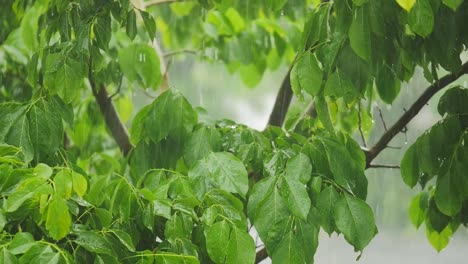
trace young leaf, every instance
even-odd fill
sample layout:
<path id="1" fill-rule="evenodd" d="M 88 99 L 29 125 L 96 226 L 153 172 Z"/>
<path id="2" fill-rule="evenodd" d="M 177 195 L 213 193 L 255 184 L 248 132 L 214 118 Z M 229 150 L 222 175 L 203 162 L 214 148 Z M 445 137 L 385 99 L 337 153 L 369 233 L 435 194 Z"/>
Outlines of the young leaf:
<path id="1" fill-rule="evenodd" d="M 404 9 L 408 12 L 411 10 L 414 5 L 416 1 L 417 0 L 396 0 L 397 3 Z"/>
<path id="2" fill-rule="evenodd" d="M 61 197 L 55 196 L 49 202 L 47 214 L 46 225 L 46 229 L 48 230 L 51 237 L 56 240 L 60 240 L 66 236 L 70 230 L 71 224 L 71 218 L 67 204 L 65 200 Z"/>
<path id="3" fill-rule="evenodd" d="M 78 196 L 83 197 L 86 192 L 87 188 L 87 182 L 86 178 L 82 175 L 78 173 L 73 171 L 72 174 L 73 185 L 73 189 L 77 194 Z"/>
<path id="4" fill-rule="evenodd" d="M 369 243 L 376 234 L 378 229 L 375 225 L 374 216 L 372 210 L 367 203 L 355 197 L 345 194 L 340 199 L 336 204 L 334 211 L 334 218 L 337 229 L 344 234 L 345 238 L 350 244 L 354 246 L 355 251 L 362 251 Z"/>
<path id="5" fill-rule="evenodd" d="M 65 170 L 63 170 L 59 172 L 54 176 L 54 183 L 56 192 L 56 196 L 57 195 L 65 199 L 67 199 L 71 197 L 72 190 L 73 186 L 72 178 L 72 174 Z"/>
<path id="6" fill-rule="evenodd" d="M 50 178 L 50 177 L 52 174 L 53 173 L 52 168 L 51 168 L 46 164 L 42 163 L 38 163 L 34 169 L 35 170 L 33 170 L 36 175 L 42 178 L 46 179 Z"/>
<path id="7" fill-rule="evenodd" d="M 443 0 L 443 3 L 449 7 L 454 11 L 456 11 L 459 6 L 465 1 L 463 0 Z"/>

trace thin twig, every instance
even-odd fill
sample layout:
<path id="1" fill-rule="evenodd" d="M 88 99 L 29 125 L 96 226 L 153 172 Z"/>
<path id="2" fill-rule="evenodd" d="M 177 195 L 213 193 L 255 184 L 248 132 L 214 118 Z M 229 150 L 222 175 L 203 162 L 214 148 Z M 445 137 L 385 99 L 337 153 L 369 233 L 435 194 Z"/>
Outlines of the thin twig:
<path id="1" fill-rule="evenodd" d="M 193 54 L 195 55 L 199 53 L 195 50 L 185 49 L 181 49 L 183 50 L 178 50 L 170 52 L 168 52 L 163 55 L 165 59 L 166 58 L 171 57 L 178 55 L 187 53 L 188 54 Z"/>
<path id="2" fill-rule="evenodd" d="M 460 72 L 452 73 L 448 74 L 441 78 L 437 81 L 430 85 L 416 101 L 412 105 L 399 119 L 391 128 L 385 132 L 374 146 L 370 148 L 368 152 L 366 152 L 366 166 L 369 167 L 371 162 L 382 150 L 386 148 L 389 142 L 401 131 L 406 127 L 409 122 L 413 119 L 432 97 L 435 94 L 459 78 L 463 75 L 468 73 L 468 61 L 461 66 Z"/>
<path id="3" fill-rule="evenodd" d="M 383 125 L 385 131 L 386 131 L 388 130 L 384 119 L 382 113 L 381 109 L 378 105 L 377 107 L 378 111 L 379 111 L 379 115 Z"/>
<path id="4" fill-rule="evenodd" d="M 367 167 L 369 168 L 383 168 L 396 169 L 400 169 L 400 166 L 398 165 L 393 165 L 377 164 L 372 164 Z"/>
<path id="5" fill-rule="evenodd" d="M 364 134 L 362 130 L 362 126 L 361 111 L 361 104 L 359 100 L 358 105 L 358 128 L 360 133 L 361 139 L 363 143 L 364 147 L 368 147 L 367 146 Z"/>
<path id="6" fill-rule="evenodd" d="M 149 0 L 151 1 L 144 2 L 145 7 L 148 8 L 152 6 L 154 6 L 162 4 L 178 2 L 183 2 L 186 0 Z"/>

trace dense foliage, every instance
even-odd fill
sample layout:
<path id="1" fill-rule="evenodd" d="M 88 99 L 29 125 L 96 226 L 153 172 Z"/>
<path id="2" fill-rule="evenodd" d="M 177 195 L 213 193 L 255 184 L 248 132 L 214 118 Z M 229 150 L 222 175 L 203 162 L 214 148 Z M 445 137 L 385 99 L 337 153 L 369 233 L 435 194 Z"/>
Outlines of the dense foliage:
<path id="1" fill-rule="evenodd" d="M 341 234 L 358 251 L 362 251 L 377 233 L 372 210 L 366 202 L 367 180 L 364 171 L 387 144 L 417 113 L 434 94 L 468 71 L 468 66 L 461 61 L 461 54 L 468 46 L 468 2 L 461 0 L 343 0 L 339 1 L 285 0 L 254 1 L 244 0 L 153 1 L 29 0 L 6 0 L 0 9 L 0 192 L 2 199 L 0 213 L 0 263 L 255 263 L 269 256 L 274 263 L 313 263 L 320 229 Z M 444 248 L 459 226 L 468 224 L 468 118 L 468 89 L 456 86 L 447 90 L 439 101 L 438 110 L 443 119 L 419 138 L 401 160 L 402 180 L 412 188 L 419 183 L 423 189 L 410 203 L 410 218 L 416 227 L 425 224 L 429 241 L 438 250 Z M 194 53 L 202 60 L 223 62 L 230 72 L 238 74 L 247 86 L 256 86 L 267 69 L 274 70 L 284 63 L 293 65 L 280 90 L 286 94 L 277 98 L 281 127 L 274 126 L 258 131 L 228 120 L 213 121 L 203 109 L 192 107 L 180 92 L 167 90 L 133 116 L 132 93 L 137 90 L 156 90 L 167 84 L 166 63 L 161 48 Z M 427 80 L 433 84 L 380 140 L 369 149 L 361 147 L 354 137 L 360 134 L 364 139 L 372 127 L 372 103 L 379 100 L 391 104 L 400 92 L 401 83 L 411 80 L 416 67 L 421 67 Z M 267 249 L 257 252 L 254 240 L 249 233 L 253 225 Z M 289 107 L 292 92 L 298 99 Z M 442 69 L 450 73 L 439 78 Z M 124 126 L 131 122 L 129 135 Z"/>

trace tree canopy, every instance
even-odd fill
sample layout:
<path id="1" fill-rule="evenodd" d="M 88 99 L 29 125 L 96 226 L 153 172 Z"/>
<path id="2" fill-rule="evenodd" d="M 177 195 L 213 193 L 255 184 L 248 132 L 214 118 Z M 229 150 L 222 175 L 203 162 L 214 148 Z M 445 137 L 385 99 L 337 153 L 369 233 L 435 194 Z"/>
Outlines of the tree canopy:
<path id="1" fill-rule="evenodd" d="M 257 263 L 268 257 L 275 263 L 313 263 L 320 229 L 328 233 L 337 233 L 361 253 L 378 232 L 371 207 L 366 203 L 367 189 L 366 169 L 376 166 L 373 161 L 406 126 L 436 93 L 443 90 L 437 109 L 442 119 L 420 136 L 401 159 L 401 179 L 410 187 L 420 186 L 421 192 L 410 202 L 410 221 L 417 227 L 425 224 L 428 240 L 435 249 L 442 250 L 459 227 L 468 223 L 468 89 L 450 85 L 468 71 L 465 51 L 468 46 L 468 2 L 461 0 L 349 0 L 329 1 L 307 0 L 199 0 L 195 1 L 159 0 L 140 1 L 110 0 L 4 0 L 0 12 L 0 192 L 2 198 L 0 212 L 0 263 Z M 238 75 L 247 86 L 255 88 L 267 70 L 274 70 L 285 64 L 291 67 L 281 84 L 266 129 L 258 131 L 230 120 L 213 120 L 204 109 L 192 106 L 183 94 L 171 88 L 168 68 L 173 57 L 181 54 L 191 54 L 204 61 L 223 63 L 230 73 Z M 374 145 L 366 147 L 366 140 L 377 116 L 373 111 L 375 101 L 391 104 L 399 94 L 402 83 L 407 82 L 414 76 L 416 68 L 421 68 L 430 85 L 396 122 L 385 131 Z M 133 115 L 135 90 L 158 96 Z M 259 250 L 249 232 L 253 227 L 265 246 Z"/>

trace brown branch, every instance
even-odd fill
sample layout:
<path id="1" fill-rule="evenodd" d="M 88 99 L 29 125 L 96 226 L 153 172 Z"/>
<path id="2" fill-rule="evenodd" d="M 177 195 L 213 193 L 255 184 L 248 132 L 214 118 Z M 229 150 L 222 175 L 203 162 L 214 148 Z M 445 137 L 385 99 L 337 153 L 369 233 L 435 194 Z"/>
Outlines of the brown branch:
<path id="1" fill-rule="evenodd" d="M 293 94 L 290 81 L 290 76 L 292 65 L 288 71 L 288 72 L 284 78 L 281 86 L 276 98 L 274 106 L 269 118 L 268 125 L 278 126 L 280 127 L 283 125 L 287 111 L 291 102 L 292 96 Z"/>
<path id="2" fill-rule="evenodd" d="M 383 168 L 396 169 L 400 169 L 400 166 L 398 165 L 393 165 L 377 164 L 372 164 L 367 167 L 368 168 Z"/>
<path id="3" fill-rule="evenodd" d="M 468 62 L 463 64 L 460 71 L 456 73 L 447 74 L 447 75 L 441 78 L 429 86 L 424 92 L 413 104 L 400 118 L 394 125 L 385 132 L 374 146 L 369 149 L 366 153 L 366 168 L 369 168 L 371 162 L 382 150 L 386 148 L 388 143 L 413 119 L 432 97 L 435 94 L 442 89 L 456 80 L 463 75 L 468 73 Z"/>
<path id="4" fill-rule="evenodd" d="M 268 258 L 268 255 L 265 247 L 263 248 L 256 253 L 256 255 L 255 264 L 257 264 L 264 260 L 264 259 Z"/>
<path id="5" fill-rule="evenodd" d="M 162 4 L 178 2 L 182 2 L 185 0 L 149 0 L 151 1 L 144 2 L 145 7 L 148 8 L 152 6 L 154 6 Z"/>
<path id="6" fill-rule="evenodd" d="M 123 155 L 126 156 L 128 155 L 133 147 L 130 141 L 130 138 L 127 130 L 115 108 L 114 104 L 107 91 L 105 85 L 101 84 L 98 88 L 94 80 L 92 74 L 92 63 L 90 60 L 89 67 L 88 78 L 94 96 L 102 114 L 104 118 L 107 127 L 110 131 L 114 139 L 118 145 Z"/>

